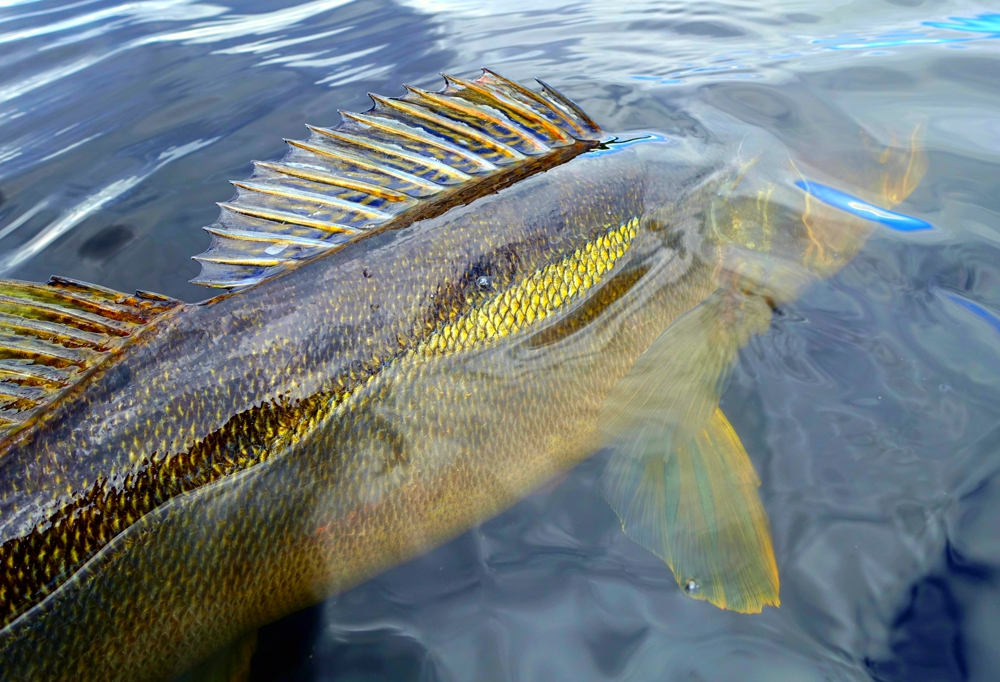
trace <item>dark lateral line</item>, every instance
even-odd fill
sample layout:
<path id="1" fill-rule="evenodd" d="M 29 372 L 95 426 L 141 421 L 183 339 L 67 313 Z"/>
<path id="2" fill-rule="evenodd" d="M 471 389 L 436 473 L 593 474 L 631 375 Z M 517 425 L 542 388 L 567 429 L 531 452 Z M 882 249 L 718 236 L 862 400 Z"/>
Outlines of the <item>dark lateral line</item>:
<path id="1" fill-rule="evenodd" d="M 193 444 L 187 452 L 174 454 L 159 461 L 149 458 L 119 486 L 107 486 L 107 479 L 97 479 L 91 488 L 50 516 L 43 530 L 36 526 L 28 534 L 0 543 L 0 628 L 4 627 L 56 590 L 111 541 L 146 515 L 180 494 L 197 489 L 266 461 L 273 453 L 270 448 L 279 430 L 287 431 L 304 422 L 319 405 L 328 404 L 331 397 L 321 395 L 293 404 L 267 403 L 235 415 L 219 429 Z"/>

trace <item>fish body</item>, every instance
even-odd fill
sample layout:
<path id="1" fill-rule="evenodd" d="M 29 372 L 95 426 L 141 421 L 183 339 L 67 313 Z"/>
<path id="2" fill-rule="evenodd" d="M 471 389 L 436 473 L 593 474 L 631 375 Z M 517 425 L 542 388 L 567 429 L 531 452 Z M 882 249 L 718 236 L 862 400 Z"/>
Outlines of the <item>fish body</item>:
<path id="1" fill-rule="evenodd" d="M 719 228 L 718 216 L 746 215 L 729 194 L 747 168 L 731 147 L 697 136 L 655 137 L 630 145 L 598 144 L 597 133 L 556 163 L 469 192 L 436 214 L 422 213 L 289 267 L 261 256 L 208 259 L 205 278 L 230 285 L 249 270 L 249 286 L 193 306 L 144 294 L 134 299 L 58 279 L 49 286 L 77 301 L 99 298 L 135 328 L 82 378 L 6 435 L 0 454 L 0 581 L 6 613 L 0 637 L 0 668 L 10 680 L 157 680 L 175 675 L 241 635 L 422 553 L 496 514 L 603 446 L 602 407 L 666 331 L 711 299 L 725 329 L 710 328 L 696 342 L 730 349 L 715 373 L 722 376 L 747 334 L 767 327 L 769 306 L 801 270 L 813 233 L 786 225 L 766 249 L 796 266 L 770 267 L 766 286 L 743 286 L 746 245 Z M 286 233 L 284 246 L 316 246 Z M 863 236 L 837 257 L 848 260 Z M 244 232 L 224 224 L 226 240 Z M 618 505 L 627 533 L 633 518 Z M 771 561 L 769 537 L 760 545 Z"/>

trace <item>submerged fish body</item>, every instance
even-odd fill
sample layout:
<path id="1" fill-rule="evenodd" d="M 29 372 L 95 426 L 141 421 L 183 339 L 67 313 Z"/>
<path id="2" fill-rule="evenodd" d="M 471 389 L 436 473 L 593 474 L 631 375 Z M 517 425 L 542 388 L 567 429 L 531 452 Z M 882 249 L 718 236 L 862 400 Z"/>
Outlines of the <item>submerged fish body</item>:
<path id="1" fill-rule="evenodd" d="M 458 189 L 435 216 L 421 190 L 389 185 L 413 181 L 414 169 L 389 175 L 383 191 L 403 193 L 412 218 L 354 240 L 318 245 L 295 201 L 323 202 L 308 188 L 233 205 L 243 223 L 218 225 L 202 279 L 217 286 L 253 285 L 194 306 L 147 295 L 132 298 L 61 280 L 31 290 L 30 302 L 58 309 L 50 291 L 71 300 L 76 323 L 118 329 L 120 342 L 50 403 L 21 405 L 30 418 L 9 428 L 0 457 L 0 619 L 0 667 L 6 679 L 167 679 L 245 633 L 437 545 L 510 506 L 540 484 L 620 436 L 623 456 L 608 472 L 608 497 L 632 537 L 669 561 L 680 583 L 722 606 L 752 611 L 777 602 L 777 576 L 752 466 L 717 406 L 717 392 L 740 344 L 767 326 L 771 303 L 793 296 L 810 278 L 836 270 L 861 246 L 869 228 L 828 230 L 800 218 L 801 191 L 794 209 L 736 198 L 748 166 L 730 147 L 697 136 L 649 139 L 616 147 L 570 104 L 554 98 L 551 110 L 581 126 L 559 157 L 525 172 L 527 153 L 498 181 Z M 730 514 L 749 514 L 751 551 L 731 552 L 732 569 L 752 582 L 751 596 L 711 592 L 725 568 L 694 566 L 663 524 L 683 526 L 684 503 L 650 526 L 649 490 L 658 489 L 648 450 L 649 419 L 670 421 L 675 448 L 656 434 L 663 455 L 680 447 L 663 482 L 697 475 L 702 449 L 723 451 L 713 484 L 736 470 L 731 485 L 749 497 Z M 512 94 L 503 125 L 494 121 L 493 136 L 466 134 L 483 147 L 474 155 L 450 142 L 437 144 L 439 181 L 447 188 L 457 166 L 488 158 L 504 125 L 533 130 Z M 372 136 L 422 115 L 431 134 L 442 123 L 411 103 L 395 118 L 364 122 Z M 685 389 L 656 405 L 635 398 L 636 386 L 649 391 L 649 376 Z M 249 229 L 265 219 L 285 230 L 277 237 Z M 322 174 L 312 166 L 289 164 L 302 177 Z M 368 218 L 393 210 L 372 200 Z M 472 120 L 475 111 L 452 111 L 450 120 Z M 66 345 L 50 315 L 52 343 Z M 16 304 L 28 285 L 10 284 Z M 297 248 L 305 263 L 281 259 Z M 656 355 L 668 344 L 674 361 Z"/>

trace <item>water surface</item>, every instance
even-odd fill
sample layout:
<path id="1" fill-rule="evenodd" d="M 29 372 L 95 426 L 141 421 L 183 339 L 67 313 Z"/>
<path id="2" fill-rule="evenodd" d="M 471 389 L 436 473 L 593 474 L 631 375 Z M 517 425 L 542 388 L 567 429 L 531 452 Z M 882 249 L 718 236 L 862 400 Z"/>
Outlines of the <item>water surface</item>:
<path id="1" fill-rule="evenodd" d="M 857 145 L 860 126 L 879 144 L 897 143 L 919 124 L 930 170 L 914 194 L 895 211 L 912 222 L 883 219 L 856 260 L 776 314 L 770 332 L 745 347 L 722 403 L 759 471 L 782 581 L 782 606 L 753 617 L 726 612 L 682 596 L 664 563 L 627 539 L 596 486 L 607 456 L 601 454 L 481 528 L 338 597 L 262 630 L 252 678 L 259 680 L 941 680 L 993 680 L 1000 669 L 1000 543 L 994 530 L 1000 518 L 1000 45 L 1000 14 L 983 3 L 923 0 L 620 3 L 430 0 L 249 1 L 233 5 L 190 1 L 0 0 L 0 276 L 35 280 L 58 274 L 122 290 L 147 289 L 194 302 L 207 292 L 187 282 L 199 269 L 188 257 L 204 250 L 219 202 L 233 196 L 227 181 L 249 176 L 251 160 L 281 157 L 284 137 L 304 137 L 304 123 L 333 124 L 339 109 L 364 110 L 367 91 L 396 96 L 403 82 L 436 90 L 440 71 L 468 77 L 484 64 L 522 82 L 539 75 L 575 99 L 609 131 L 640 129 L 669 132 L 728 117 L 768 131 L 815 162 Z"/>

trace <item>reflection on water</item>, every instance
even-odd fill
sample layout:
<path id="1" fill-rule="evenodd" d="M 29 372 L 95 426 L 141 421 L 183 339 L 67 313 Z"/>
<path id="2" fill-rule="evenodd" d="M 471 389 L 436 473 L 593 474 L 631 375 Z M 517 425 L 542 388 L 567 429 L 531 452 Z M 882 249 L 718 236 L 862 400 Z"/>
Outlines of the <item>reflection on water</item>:
<path id="1" fill-rule="evenodd" d="M 1000 666 L 1000 592 L 996 590 L 1000 390 L 1000 124 L 1000 15 L 961 2 L 731 2 L 545 3 L 512 0 L 497 6 L 459 0 L 253 1 L 230 7 L 220 2 L 0 1 L 0 266 L 3 276 L 41 281 L 54 273 L 124 290 L 145 289 L 196 301 L 205 291 L 186 283 L 198 270 L 188 257 L 204 250 L 209 238 L 201 232 L 233 192 L 225 181 L 249 175 L 249 160 L 280 157 L 283 137 L 302 137 L 304 123 L 332 124 L 338 109 L 366 109 L 365 91 L 397 94 L 403 82 L 437 88 L 439 70 L 467 76 L 484 63 L 522 81 L 538 74 L 572 96 L 611 132 L 697 130 L 735 119 L 772 133 L 816 167 L 857 148 L 860 125 L 883 147 L 922 121 L 929 170 L 914 194 L 893 213 L 872 214 L 851 187 L 813 185 L 815 197 L 881 221 L 863 251 L 838 274 L 778 309 L 769 331 L 745 347 L 722 403 L 759 472 L 782 582 L 781 607 L 753 617 L 729 613 L 683 597 L 661 560 L 629 541 L 598 490 L 607 452 L 577 467 L 565 480 L 438 550 L 261 632 L 253 680 L 505 679 L 991 680 Z"/>
<path id="2" fill-rule="evenodd" d="M 819 183 L 801 180 L 794 183 L 813 196 L 830 205 L 868 220 L 880 223 L 898 231 L 908 232 L 922 230 L 933 229 L 932 225 L 926 221 L 914 218 L 879 207 L 839 190 Z"/>

